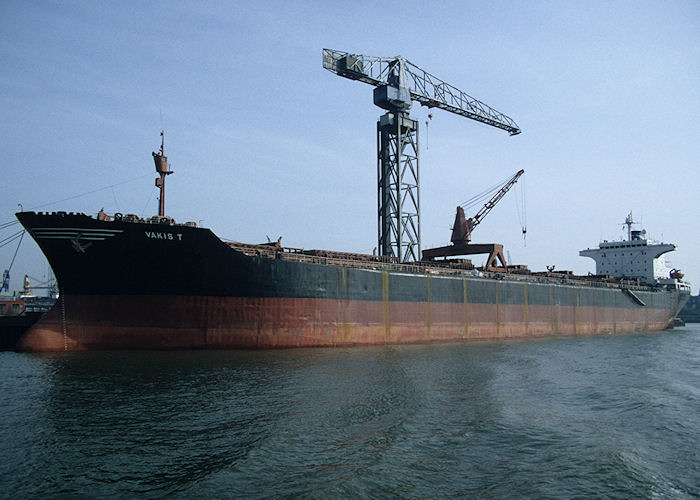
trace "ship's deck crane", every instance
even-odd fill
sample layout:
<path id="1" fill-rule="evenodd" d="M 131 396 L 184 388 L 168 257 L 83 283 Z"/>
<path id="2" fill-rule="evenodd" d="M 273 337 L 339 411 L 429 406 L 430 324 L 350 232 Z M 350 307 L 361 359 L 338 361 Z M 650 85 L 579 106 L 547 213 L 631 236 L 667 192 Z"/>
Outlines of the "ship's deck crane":
<path id="1" fill-rule="evenodd" d="M 438 108 L 505 130 L 511 135 L 519 134 L 520 130 L 513 120 L 480 101 L 416 66 L 400 56 L 390 58 L 353 54 L 323 48 L 323 67 L 343 77 L 363 82 L 374 86 L 374 104 L 388 111 L 377 122 L 378 164 L 378 246 L 380 255 L 391 256 L 402 262 L 421 260 L 420 237 L 418 122 L 410 119 L 408 113 L 414 100 L 429 108 Z"/>
<path id="2" fill-rule="evenodd" d="M 471 234 L 473 230 L 484 218 L 519 179 L 522 174 L 524 174 L 524 170 L 521 169 L 515 174 L 493 190 L 498 190 L 473 217 L 465 220 L 464 207 L 468 202 L 458 206 L 452 233 L 451 242 L 456 245 L 461 243 L 466 244 L 471 241 Z"/>
<path id="3" fill-rule="evenodd" d="M 438 257 L 444 257 L 460 255 L 468 255 L 488 253 L 489 255 L 484 269 L 492 270 L 497 260 L 501 263 L 503 269 L 507 271 L 507 264 L 503 254 L 503 247 L 499 244 L 470 244 L 472 231 L 496 205 L 525 172 L 521 169 L 511 177 L 499 185 L 491 189 L 486 196 L 496 190 L 496 192 L 473 217 L 466 219 L 463 206 L 472 204 L 472 200 L 481 199 L 483 194 L 475 197 L 461 205 L 457 206 L 455 219 L 451 239 L 453 245 L 423 250 L 423 260 L 432 260 Z"/>

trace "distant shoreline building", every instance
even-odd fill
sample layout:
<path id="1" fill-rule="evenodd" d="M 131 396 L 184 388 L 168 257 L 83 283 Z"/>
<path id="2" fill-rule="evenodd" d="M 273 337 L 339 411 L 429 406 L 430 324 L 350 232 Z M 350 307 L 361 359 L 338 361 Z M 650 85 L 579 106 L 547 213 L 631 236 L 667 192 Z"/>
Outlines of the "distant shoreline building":
<path id="1" fill-rule="evenodd" d="M 700 323 L 700 294 L 695 296 L 690 296 L 688 300 L 683 309 L 679 312 L 678 316 L 685 322 L 691 322 Z"/>

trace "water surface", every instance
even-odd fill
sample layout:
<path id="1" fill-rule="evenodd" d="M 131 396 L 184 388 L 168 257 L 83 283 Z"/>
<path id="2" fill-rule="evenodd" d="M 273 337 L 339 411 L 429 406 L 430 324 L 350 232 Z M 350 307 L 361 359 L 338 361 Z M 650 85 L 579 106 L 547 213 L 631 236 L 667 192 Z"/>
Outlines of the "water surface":
<path id="1" fill-rule="evenodd" d="M 696 498 L 700 496 L 700 324 L 665 332 L 531 341 L 268 351 L 95 352 L 42 354 L 0 353 L 0 495 L 13 498 L 40 497 L 265 497 L 542 498 L 598 497 L 617 498 Z"/>

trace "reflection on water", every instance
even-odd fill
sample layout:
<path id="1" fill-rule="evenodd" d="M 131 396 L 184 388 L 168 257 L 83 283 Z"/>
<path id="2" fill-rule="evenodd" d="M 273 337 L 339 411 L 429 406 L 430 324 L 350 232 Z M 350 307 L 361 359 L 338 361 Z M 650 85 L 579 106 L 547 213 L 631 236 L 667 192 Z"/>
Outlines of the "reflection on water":
<path id="1" fill-rule="evenodd" d="M 3 410 L 0 470 L 0 491 L 15 497 L 54 495 L 121 496 L 312 496 L 424 497 L 605 496 L 700 495 L 698 443 L 700 404 L 699 328 L 691 327 L 671 333 L 515 342 L 264 351 L 100 352 L 37 355 L 1 353 L 0 403 Z"/>

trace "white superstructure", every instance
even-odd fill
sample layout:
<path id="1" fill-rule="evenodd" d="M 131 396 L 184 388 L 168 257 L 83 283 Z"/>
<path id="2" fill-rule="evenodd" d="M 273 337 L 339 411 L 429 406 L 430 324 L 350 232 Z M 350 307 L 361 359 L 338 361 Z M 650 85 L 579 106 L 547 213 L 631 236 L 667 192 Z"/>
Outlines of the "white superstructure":
<path id="1" fill-rule="evenodd" d="M 592 258 L 596 263 L 596 274 L 612 276 L 617 278 L 634 279 L 638 278 L 648 283 L 652 284 L 671 279 L 671 269 L 666 265 L 664 254 L 676 249 L 676 245 L 658 242 L 649 239 L 645 239 L 646 231 L 630 230 L 633 223 L 631 212 L 627 217 L 625 223 L 628 227 L 628 241 L 604 241 L 599 244 L 599 248 L 582 250 L 579 255 Z"/>

